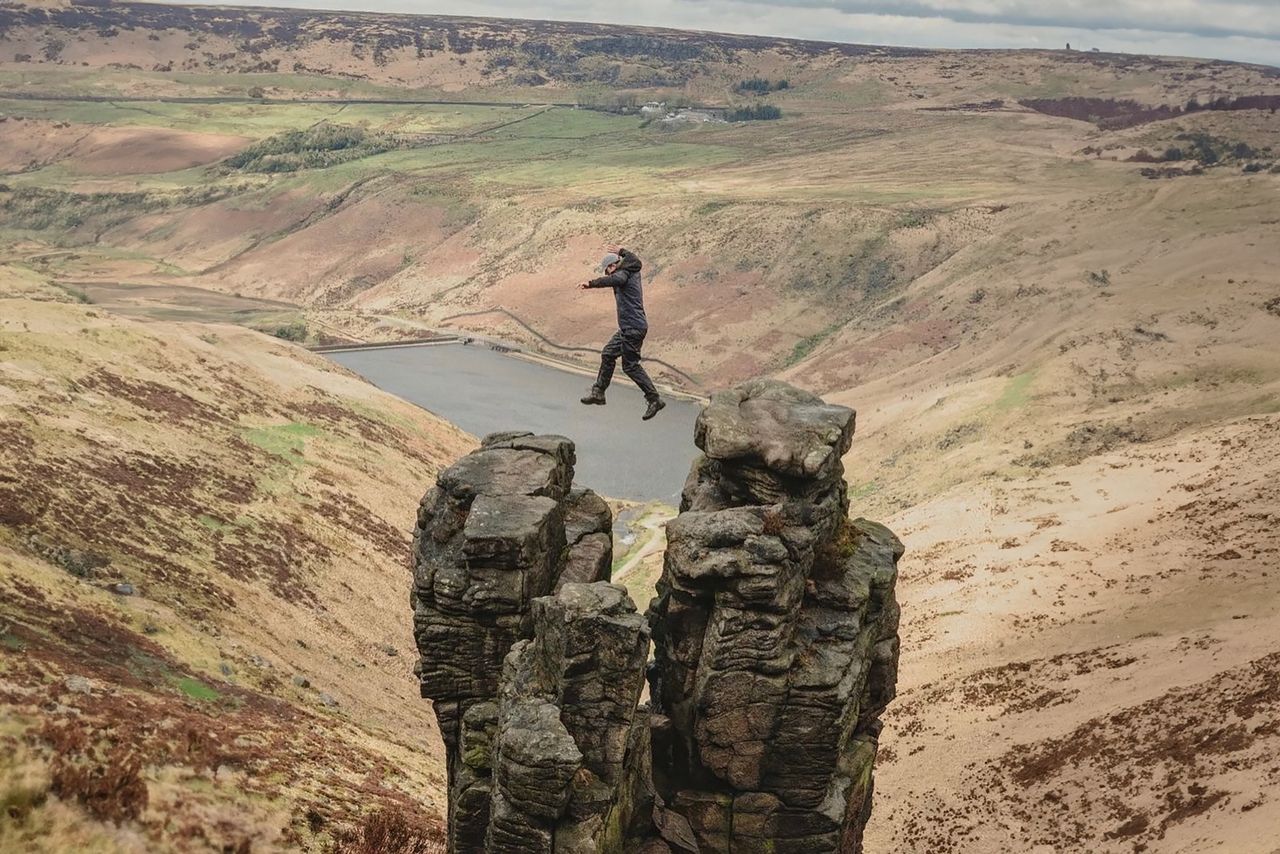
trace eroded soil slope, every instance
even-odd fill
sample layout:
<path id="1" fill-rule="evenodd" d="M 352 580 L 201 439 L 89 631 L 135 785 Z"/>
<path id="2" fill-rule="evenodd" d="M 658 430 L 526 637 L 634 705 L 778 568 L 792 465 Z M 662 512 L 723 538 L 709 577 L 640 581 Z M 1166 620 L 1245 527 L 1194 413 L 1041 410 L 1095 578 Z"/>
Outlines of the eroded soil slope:
<path id="1" fill-rule="evenodd" d="M 100 850 L 327 848 L 385 830 L 388 821 L 424 838 L 433 837 L 442 768 L 407 665 L 408 613 L 403 604 L 415 494 L 471 443 L 465 435 L 298 348 L 235 327 L 138 324 L 76 304 L 7 299 L 0 302 L 0 683 L 6 814 L 0 821 L 0 848 L 54 850 L 77 846 Z"/>
<path id="2" fill-rule="evenodd" d="M 1127 447 L 1035 477 L 962 486 L 896 515 L 894 522 L 915 549 L 903 571 L 904 635 L 899 697 L 886 716 L 885 753 L 877 769 L 877 808 L 868 842 L 877 849 L 922 851 L 1057 850 L 1193 852 L 1215 850 L 1272 852 L 1278 825 L 1280 670 L 1275 640 L 1280 634 L 1280 549 L 1273 532 L 1280 519 L 1280 491 L 1276 486 L 1280 417 L 1269 415 L 1235 419 L 1190 436 Z"/>

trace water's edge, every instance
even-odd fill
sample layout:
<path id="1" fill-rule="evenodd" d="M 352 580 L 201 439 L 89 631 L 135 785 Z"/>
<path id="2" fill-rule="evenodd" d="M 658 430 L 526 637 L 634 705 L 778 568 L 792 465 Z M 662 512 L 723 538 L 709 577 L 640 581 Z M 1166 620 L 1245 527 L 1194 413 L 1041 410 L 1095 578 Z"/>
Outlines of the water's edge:
<path id="1" fill-rule="evenodd" d="M 356 350 L 329 353 L 325 356 L 357 373 L 379 387 L 425 409 L 478 436 L 495 431 L 517 429 L 566 435 L 577 444 L 577 482 L 610 497 L 676 504 L 696 448 L 693 444 L 693 424 L 700 407 L 695 401 L 669 396 L 666 409 L 648 423 L 639 419 L 645 408 L 643 397 L 619 369 L 608 392 L 608 406 L 585 406 L 578 402 L 590 384 L 589 378 L 538 361 L 520 358 L 479 347 L 450 345 Z"/>

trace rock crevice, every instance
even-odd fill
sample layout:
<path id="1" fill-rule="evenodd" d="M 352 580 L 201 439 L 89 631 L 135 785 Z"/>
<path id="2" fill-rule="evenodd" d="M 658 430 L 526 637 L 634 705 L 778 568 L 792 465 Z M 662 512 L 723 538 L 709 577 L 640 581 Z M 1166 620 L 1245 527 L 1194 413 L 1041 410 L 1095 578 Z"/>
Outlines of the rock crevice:
<path id="1" fill-rule="evenodd" d="M 414 610 L 423 697 L 433 698 L 448 757 L 450 847 L 454 852 L 858 852 L 870 808 L 880 715 L 893 697 L 898 658 L 896 567 L 903 546 L 883 525 L 850 517 L 841 459 L 853 441 L 854 413 L 782 383 L 761 380 L 715 395 L 699 417 L 694 438 L 700 450 L 683 493 L 680 515 L 668 525 L 668 547 L 656 597 L 643 617 L 621 587 L 607 583 L 612 554 L 609 505 L 589 491 L 572 489 L 574 445 L 562 437 L 498 434 L 444 473 L 422 502 L 415 540 Z M 646 674 L 651 702 L 639 704 Z"/>

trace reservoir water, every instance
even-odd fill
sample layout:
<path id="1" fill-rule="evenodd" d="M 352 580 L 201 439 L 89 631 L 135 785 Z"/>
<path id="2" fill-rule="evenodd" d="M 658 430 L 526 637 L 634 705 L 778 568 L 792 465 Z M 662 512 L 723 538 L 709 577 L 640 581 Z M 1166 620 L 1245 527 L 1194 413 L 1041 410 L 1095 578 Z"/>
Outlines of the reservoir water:
<path id="1" fill-rule="evenodd" d="M 667 397 L 667 407 L 648 423 L 640 419 L 645 407 L 643 396 L 619 369 L 608 392 L 608 406 L 585 406 L 578 401 L 591 385 L 591 378 L 506 355 L 481 346 L 450 344 L 329 353 L 328 357 L 361 375 L 380 388 L 427 409 L 476 436 L 503 430 L 526 430 L 536 433 L 556 433 L 573 439 L 577 448 L 576 484 L 589 487 L 606 496 L 642 501 L 659 500 L 675 506 L 697 449 L 693 442 L 694 422 L 701 406 L 693 402 Z"/>

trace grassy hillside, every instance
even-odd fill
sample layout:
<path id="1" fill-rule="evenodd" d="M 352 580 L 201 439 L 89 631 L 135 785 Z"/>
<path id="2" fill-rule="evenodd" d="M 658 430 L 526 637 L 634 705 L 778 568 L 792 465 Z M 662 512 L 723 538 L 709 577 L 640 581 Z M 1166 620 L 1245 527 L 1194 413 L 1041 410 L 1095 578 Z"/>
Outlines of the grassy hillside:
<path id="1" fill-rule="evenodd" d="M 626 242 L 650 260 L 649 301 L 658 327 L 650 348 L 708 386 L 790 367 L 827 351 L 847 365 L 841 342 L 940 320 L 921 316 L 918 283 L 964 280 L 965 297 L 987 290 L 975 279 L 998 263 L 1002 278 L 1057 293 L 1087 274 L 1078 247 L 1096 240 L 1126 248 L 1126 230 L 1153 232 L 1164 226 L 1164 191 L 1197 197 L 1180 226 L 1213 223 L 1223 199 L 1268 197 L 1278 160 L 1275 115 L 1267 109 L 1184 111 L 1189 104 L 1228 106 L 1241 96 L 1280 99 L 1275 69 L 1226 63 L 1066 52 L 925 52 L 572 25 L 270 11 L 115 6 L 10 10 L 10 45 L 30 61 L 0 60 L 2 101 L 8 193 L 0 196 L 0 241 L 70 248 L 82 251 L 73 264 L 57 255 L 42 268 L 59 279 L 185 284 L 366 315 L 341 319 L 356 335 L 378 326 L 373 314 L 494 333 L 530 343 L 535 337 L 504 314 L 476 314 L 502 307 L 559 345 L 591 346 L 609 320 L 609 307 L 571 291 L 603 243 Z M 555 104 L 620 107 L 647 101 L 779 106 L 781 121 L 698 124 Z M 227 74 L 249 55 L 299 63 L 307 72 Z M 349 98 L 486 100 L 493 104 L 350 103 Z M 1075 211 L 1070 246 L 1042 239 Z M 807 380 L 827 391 L 867 377 L 842 375 Z M 342 59 L 343 75 L 330 79 L 315 52 Z M 200 97 L 195 104 L 103 98 Z M 1156 281 L 1140 261 L 1127 280 Z M 976 309 L 981 327 L 1005 305 Z M 1103 210 L 1126 219 L 1125 232 L 1113 230 Z M 545 82 L 521 86 L 515 79 L 536 71 Z M 742 86 L 770 80 L 767 95 Z M 1175 149 L 1182 160 L 1153 163 Z M 652 73 L 627 78 L 636 63 Z"/>
<path id="2" fill-rule="evenodd" d="M 441 773 L 430 730 L 415 712 L 407 609 L 387 605 L 402 602 L 414 498 L 471 441 L 458 431 L 296 348 L 235 327 L 138 324 L 74 303 L 12 298 L 7 288 L 0 310 L 0 704 L 3 709 L 0 847 L 9 850 L 307 849 L 357 844 L 370 826 L 391 820 L 424 837 L 433 836 Z"/>
<path id="3" fill-rule="evenodd" d="M 1276 193 L 1280 189 L 1280 87 L 1274 68 L 1091 52 L 927 52 L 601 26 L 137 5 L 0 5 L 0 285 L 9 301 L 0 402 L 21 487 L 0 491 L 11 562 L 53 603 L 81 597 L 123 625 L 142 626 L 130 608 L 172 615 L 194 640 L 161 644 L 166 670 L 126 690 L 202 713 L 225 699 L 229 683 L 308 715 L 372 728 L 328 728 L 314 738 L 341 738 L 420 776 L 391 784 L 386 803 L 438 803 L 431 761 L 384 733 L 417 731 L 421 705 L 402 695 L 397 660 L 368 650 L 406 638 L 392 555 L 397 531 L 433 468 L 462 447 L 460 438 L 283 344 L 232 327 L 304 330 L 307 338 L 395 338 L 441 327 L 484 333 L 565 355 L 557 346 L 597 347 L 613 324 L 611 302 L 571 286 L 587 275 L 604 244 L 624 243 L 646 259 L 647 352 L 682 369 L 670 384 L 715 387 L 750 376 L 779 375 L 859 410 L 858 436 L 847 464 L 856 509 L 903 533 L 904 663 L 900 703 L 891 708 L 869 845 L 884 850 L 1245 850 L 1277 823 L 1274 715 L 1280 334 Z M 122 598 L 51 568 L 64 553 L 100 554 L 141 593 Z M 661 536 L 644 527 L 620 567 L 638 602 L 656 574 Z M 665 119 L 668 109 L 778 106 L 781 119 L 725 123 Z M 329 672 L 339 711 L 316 710 L 314 691 L 295 691 L 283 671 Z M 297 827 L 314 768 L 282 789 L 286 813 L 260 827 Z M 59 704 L 87 696 L 56 687 L 89 665 L 41 664 Z M 118 446 L 164 491 L 129 491 Z M 27 739 L 38 781 L 53 742 Z M 222 700 L 185 697 L 173 679 L 204 684 Z M 326 813 L 324 827 L 355 827 L 354 811 Z M 384 690 L 340 694 L 376 671 Z M 130 429 L 98 423 L 99 406 Z M 641 113 L 635 106 L 659 99 L 665 109 Z"/>

